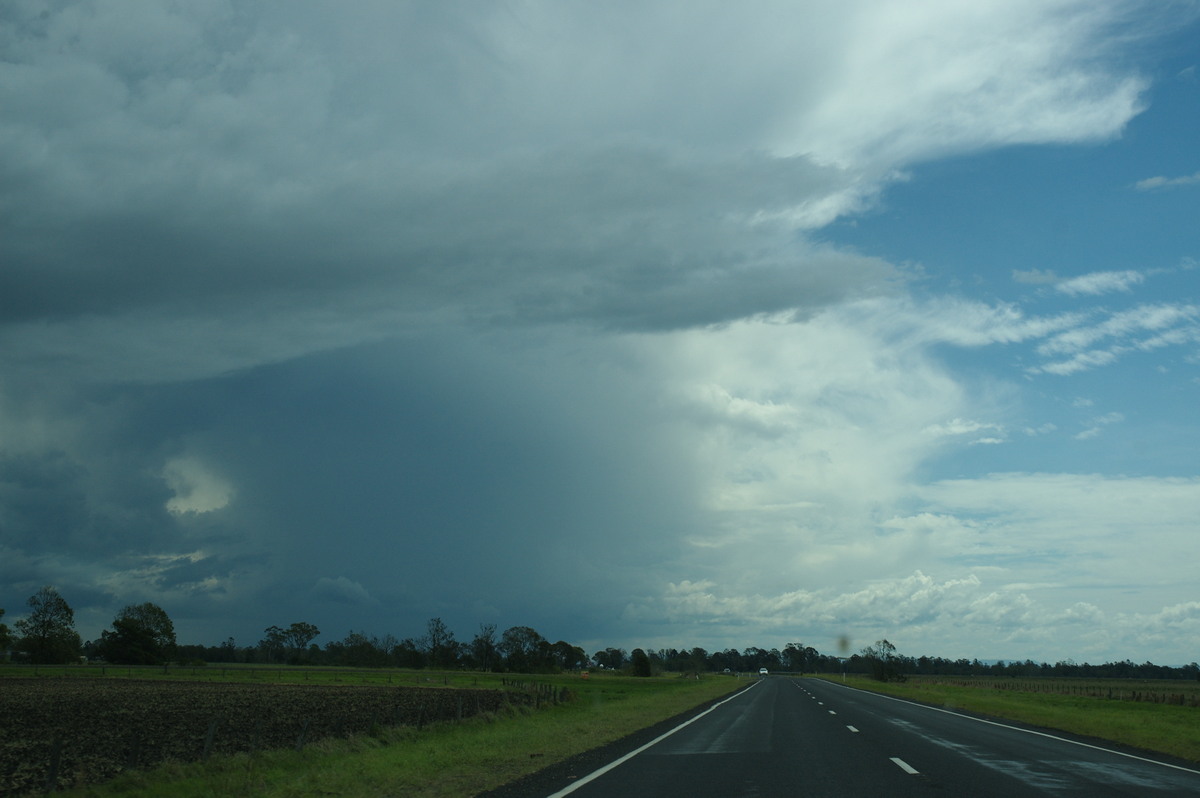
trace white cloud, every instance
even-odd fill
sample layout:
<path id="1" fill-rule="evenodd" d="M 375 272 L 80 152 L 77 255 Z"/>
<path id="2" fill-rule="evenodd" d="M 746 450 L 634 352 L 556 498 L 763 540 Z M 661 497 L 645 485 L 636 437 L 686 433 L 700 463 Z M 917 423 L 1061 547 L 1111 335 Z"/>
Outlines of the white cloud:
<path id="1" fill-rule="evenodd" d="M 1058 429 L 1057 425 L 1051 422 L 1047 422 L 1037 427 L 1027 427 L 1024 431 L 1027 436 L 1034 437 L 1042 435 L 1050 434 Z"/>
<path id="2" fill-rule="evenodd" d="M 312 587 L 311 591 L 316 598 L 325 601 L 332 601 L 344 604 L 370 606 L 378 603 L 363 585 L 344 576 L 339 576 L 335 578 L 320 577 Z"/>
<path id="3" fill-rule="evenodd" d="M 984 431 L 999 433 L 994 435 L 987 435 L 975 438 L 970 441 L 970 445 L 993 445 L 1005 443 L 1007 439 L 1004 434 L 1004 426 L 997 424 L 963 420 L 956 418 L 949 422 L 930 426 L 925 429 L 925 433 L 938 437 L 969 435 Z"/>
<path id="4" fill-rule="evenodd" d="M 967 5 L 943 2 L 920 2 L 894 6 L 844 3 L 855 37 L 835 59 L 841 68 L 817 73 L 824 86 L 807 105 L 811 109 L 781 127 L 778 148 L 815 152 L 845 163 L 861 160 L 909 161 L 986 142 L 991 145 L 1100 138 L 1113 135 L 1139 107 L 1140 79 L 1103 74 L 1073 59 L 1064 64 L 1060 57 L 1084 42 L 1104 50 L 1102 30 L 1112 9 L 1063 4 L 978 2 Z M 1003 57 L 1007 64 L 998 70 L 997 58 Z"/>
<path id="5" fill-rule="evenodd" d="M 1053 598 L 1063 587 L 1057 583 L 1002 583 L 996 573 L 980 572 L 938 579 L 917 570 L 906 576 L 876 581 L 859 590 L 796 590 L 778 594 L 734 594 L 711 582 L 668 584 L 657 599 L 640 599 L 627 605 L 624 616 L 629 621 L 666 620 L 669 624 L 715 630 L 718 635 L 741 623 L 772 629 L 804 630 L 786 632 L 786 640 L 801 639 L 827 653 L 838 651 L 839 640 L 847 640 L 849 654 L 879 638 L 887 637 L 904 654 L 915 656 L 936 651 L 942 656 L 1029 658 L 1051 662 L 1072 658 L 1100 661 L 1133 657 L 1149 645 L 1166 652 L 1167 662 L 1180 665 L 1188 661 L 1189 649 L 1178 644 L 1180 636 L 1200 628 L 1200 603 L 1189 601 L 1137 611 L 1102 607 L 1091 601 L 1054 602 Z M 668 631 L 655 644 L 679 645 Z"/>
<path id="6" fill-rule="evenodd" d="M 1055 287 L 1059 292 L 1072 296 L 1085 295 L 1095 295 L 1112 292 L 1129 292 L 1132 286 L 1144 282 L 1146 276 L 1140 272 L 1130 270 L 1120 271 L 1097 272 L 1058 282 Z"/>
<path id="7" fill-rule="evenodd" d="M 848 303 L 841 311 L 887 336 L 913 345 L 948 344 L 963 347 L 978 347 L 1001 343 L 1019 343 L 1076 328 L 1088 318 L 1086 313 L 1070 312 L 1045 317 L 1027 316 L 1018 305 L 1007 303 L 987 303 L 954 296 L 938 296 L 921 301 L 905 296 L 885 296 Z"/>
<path id="8" fill-rule="evenodd" d="M 1188 304 L 1161 303 L 1139 305 L 1131 309 L 1113 313 L 1102 322 L 1088 326 L 1078 326 L 1056 334 L 1037 346 L 1037 353 L 1044 356 L 1071 354 L 1069 358 L 1029 368 L 1030 373 L 1046 373 L 1065 375 L 1113 363 L 1122 355 L 1135 350 L 1149 351 L 1171 345 L 1186 343 L 1200 338 L 1200 327 L 1196 324 L 1200 316 L 1200 306 Z M 1088 348 L 1107 339 L 1116 340 L 1105 349 Z M 1151 337 L 1138 339 L 1137 335 L 1146 332 L 1154 332 Z"/>
<path id="9" fill-rule="evenodd" d="M 689 429 L 686 437 L 697 442 L 696 462 L 711 464 L 708 506 L 717 513 L 728 514 L 730 527 L 742 533 L 778 522 L 743 516 L 758 507 L 796 506 L 796 502 L 858 514 L 852 507 L 866 508 L 860 497 L 872 495 L 871 503 L 886 501 L 889 488 L 920 454 L 941 445 L 935 435 L 923 432 L 964 410 L 962 389 L 917 348 L 884 344 L 877 331 L 859 325 L 857 314 L 828 311 L 807 321 L 749 320 L 710 330 L 686 331 L 643 341 L 669 391 L 668 398 L 681 409 L 673 415 Z"/>
<path id="10" fill-rule="evenodd" d="M 1190 175 L 1171 178 L 1161 176 L 1157 176 L 1141 180 L 1136 183 L 1135 188 L 1142 191 L 1170 188 L 1177 188 L 1200 184 L 1200 171 Z"/>
<path id="11" fill-rule="evenodd" d="M 173 513 L 204 513 L 218 510 L 226 506 L 233 496 L 233 486 L 227 481 L 194 457 L 176 457 L 168 461 L 163 469 L 163 478 L 174 494 L 166 503 L 167 509 Z"/>
<path id="12" fill-rule="evenodd" d="M 1113 412 L 1093 418 L 1090 422 L 1090 426 L 1073 437 L 1077 440 L 1085 440 L 1094 438 L 1100 435 L 1104 427 L 1124 421 L 1124 415 L 1118 412 Z"/>
<path id="13" fill-rule="evenodd" d="M 1054 362 L 1031 368 L 1030 373 L 1046 373 L 1064 376 L 1111 364 L 1116 361 L 1119 351 L 1109 351 L 1093 350 L 1079 353 L 1066 360 Z"/>

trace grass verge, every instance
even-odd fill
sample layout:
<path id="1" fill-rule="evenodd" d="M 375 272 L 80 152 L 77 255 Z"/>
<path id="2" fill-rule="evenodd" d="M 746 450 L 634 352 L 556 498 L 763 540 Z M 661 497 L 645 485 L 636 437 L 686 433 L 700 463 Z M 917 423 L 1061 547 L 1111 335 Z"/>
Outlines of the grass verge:
<path id="1" fill-rule="evenodd" d="M 344 740 L 325 740 L 298 751 L 273 751 L 214 758 L 205 763 L 166 765 L 147 772 L 129 772 L 105 784 L 72 790 L 63 795 L 96 797 L 170 795 L 181 798 L 233 795 L 268 797 L 394 795 L 445 798 L 476 795 L 579 753 L 620 738 L 730 692 L 747 683 L 731 677 L 709 676 L 701 680 L 670 677 L 644 679 L 595 674 L 589 679 L 539 676 L 538 680 L 567 686 L 576 694 L 572 701 L 534 711 L 516 711 L 504 717 L 490 716 L 452 724 L 436 724 L 419 731 L 404 727 L 378 730 L 375 734 Z"/>
<path id="2" fill-rule="evenodd" d="M 1200 763 L 1200 709 L 1194 707 L 1110 700 L 1101 698 L 941 685 L 923 685 L 918 682 L 882 683 L 862 677 L 852 677 L 846 682 L 851 686 L 931 704 L 1107 740 Z M 841 683 L 841 676 L 828 680 Z"/>

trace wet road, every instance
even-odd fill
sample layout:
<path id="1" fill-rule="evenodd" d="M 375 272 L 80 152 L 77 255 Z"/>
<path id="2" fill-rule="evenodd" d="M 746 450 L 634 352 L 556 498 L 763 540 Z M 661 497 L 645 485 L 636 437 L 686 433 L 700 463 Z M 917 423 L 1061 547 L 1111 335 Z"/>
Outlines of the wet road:
<path id="1" fill-rule="evenodd" d="M 1200 772 L 1163 757 L 1135 756 L 1073 739 L 1068 735 L 1020 728 L 853 689 L 827 681 L 772 676 L 722 702 L 673 731 L 593 773 L 571 781 L 552 795 L 582 798 L 619 795 L 625 798 L 676 796 L 975 796 L 1122 796 L 1200 796 Z"/>

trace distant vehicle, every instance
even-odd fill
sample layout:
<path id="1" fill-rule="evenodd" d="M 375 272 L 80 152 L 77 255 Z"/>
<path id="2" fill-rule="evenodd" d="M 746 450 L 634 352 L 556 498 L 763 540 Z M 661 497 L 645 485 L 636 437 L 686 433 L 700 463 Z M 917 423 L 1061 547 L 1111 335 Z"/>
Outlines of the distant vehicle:
<path id="1" fill-rule="evenodd" d="M 759 674 L 764 676 L 769 674 L 768 673 L 768 669 L 764 667 L 763 667 L 759 669 Z"/>

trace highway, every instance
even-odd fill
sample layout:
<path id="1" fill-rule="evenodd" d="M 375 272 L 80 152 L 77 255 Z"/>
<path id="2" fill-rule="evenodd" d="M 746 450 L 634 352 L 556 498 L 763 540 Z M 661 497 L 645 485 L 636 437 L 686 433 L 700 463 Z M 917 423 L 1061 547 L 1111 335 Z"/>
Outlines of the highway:
<path id="1" fill-rule="evenodd" d="M 601 768 L 554 786 L 553 798 L 701 796 L 893 796 L 969 796 L 973 798 L 1027 796 L 1200 796 L 1200 771 L 1165 758 L 1123 753 L 1059 733 L 1017 727 L 849 688 L 829 681 L 770 676 Z"/>

